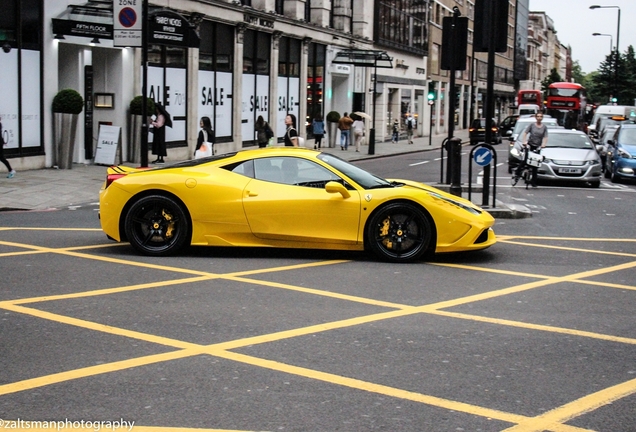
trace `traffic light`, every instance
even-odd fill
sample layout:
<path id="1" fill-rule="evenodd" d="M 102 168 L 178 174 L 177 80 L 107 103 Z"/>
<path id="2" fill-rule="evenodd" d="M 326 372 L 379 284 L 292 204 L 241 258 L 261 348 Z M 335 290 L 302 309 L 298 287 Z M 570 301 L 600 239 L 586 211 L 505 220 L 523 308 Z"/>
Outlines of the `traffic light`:
<path id="1" fill-rule="evenodd" d="M 428 93 L 427 97 L 429 101 L 433 101 L 437 99 L 437 97 L 435 89 L 435 83 L 432 81 L 431 80 L 428 84 Z"/>

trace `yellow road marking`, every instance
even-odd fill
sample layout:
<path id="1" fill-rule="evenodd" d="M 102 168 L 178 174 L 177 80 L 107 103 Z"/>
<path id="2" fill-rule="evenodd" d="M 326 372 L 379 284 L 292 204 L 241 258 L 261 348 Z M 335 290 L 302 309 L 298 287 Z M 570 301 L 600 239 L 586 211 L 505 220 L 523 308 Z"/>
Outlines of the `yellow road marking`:
<path id="1" fill-rule="evenodd" d="M 585 396 L 547 412 L 539 416 L 528 419 L 506 430 L 509 432 L 540 432 L 544 430 L 554 430 L 555 426 L 568 421 L 574 418 L 602 407 L 624 397 L 626 397 L 636 393 L 636 378 Z"/>
<path id="2" fill-rule="evenodd" d="M 526 328 L 634 344 L 636 340 L 574 330 L 449 312 L 441 309 L 564 282 L 574 282 L 632 290 L 636 287 L 583 280 L 585 278 L 636 267 L 634 262 L 564 276 L 556 277 L 450 264 L 429 263 L 435 265 L 478 271 L 536 278 L 541 280 L 481 294 L 416 307 L 290 285 L 250 279 L 241 276 L 277 271 L 281 271 L 348 262 L 344 260 L 316 262 L 266 269 L 260 269 L 224 274 L 217 274 L 83 254 L 75 251 L 105 247 L 99 245 L 65 248 L 50 248 L 0 241 L 0 244 L 32 250 L 0 254 L 1 257 L 32 253 L 56 253 L 76 257 L 197 275 L 191 278 L 61 295 L 1 302 L 2 308 L 92 330 L 124 336 L 183 349 L 177 351 L 69 371 L 0 386 L 0 395 L 63 381 L 201 354 L 207 354 L 335 384 L 469 413 L 516 423 L 510 431 L 578 431 L 585 430 L 562 424 L 572 418 L 629 395 L 636 393 L 636 380 L 632 380 L 589 395 L 536 417 L 527 417 L 406 391 L 363 381 L 235 353 L 226 350 L 324 331 L 420 313 L 424 313 Z M 202 281 L 211 279 L 223 279 L 297 291 L 390 308 L 397 310 L 285 331 L 204 346 L 103 325 L 19 306 L 18 304 L 73 298 Z M 593 239 L 517 236 L 500 236 L 499 240 L 509 244 L 631 257 L 636 255 L 586 249 L 518 242 L 512 239 L 636 242 L 636 240 Z M 102 231 L 98 229 L 51 229 L 24 228 L 30 230 Z M 149 431 L 177 430 L 169 428 L 145 428 Z M 0 230 L 21 229 L 0 227 Z"/>
<path id="3" fill-rule="evenodd" d="M 634 258 L 632 257 L 636 257 L 636 254 L 628 253 L 616 252 L 577 248 L 561 246 L 550 245 L 521 242 L 506 240 L 505 243 L 523 246 L 537 247 L 547 249 L 553 249 L 570 251 L 590 253 L 605 255 L 620 256 Z"/>

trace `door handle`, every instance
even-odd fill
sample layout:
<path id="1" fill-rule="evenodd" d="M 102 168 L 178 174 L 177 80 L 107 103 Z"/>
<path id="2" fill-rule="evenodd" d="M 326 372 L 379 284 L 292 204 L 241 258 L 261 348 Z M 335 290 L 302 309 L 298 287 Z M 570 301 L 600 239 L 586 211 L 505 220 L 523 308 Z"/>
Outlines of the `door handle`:
<path id="1" fill-rule="evenodd" d="M 246 196 L 249 197 L 253 197 L 258 196 L 258 192 L 246 191 Z"/>

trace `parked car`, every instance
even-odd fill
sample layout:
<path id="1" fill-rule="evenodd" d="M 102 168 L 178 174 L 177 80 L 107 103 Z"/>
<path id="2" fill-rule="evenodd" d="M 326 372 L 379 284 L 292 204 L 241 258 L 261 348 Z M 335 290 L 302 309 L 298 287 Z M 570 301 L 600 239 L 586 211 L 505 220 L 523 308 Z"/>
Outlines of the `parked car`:
<path id="1" fill-rule="evenodd" d="M 546 147 L 540 151 L 544 158 L 543 162 L 538 169 L 538 180 L 561 181 L 584 183 L 599 188 L 601 179 L 601 160 L 593 142 L 586 133 L 577 130 L 555 129 L 549 131 Z"/>
<path id="2" fill-rule="evenodd" d="M 537 123 L 535 117 L 520 117 L 517 121 L 514 128 L 507 133 L 509 141 L 508 166 L 508 172 L 512 173 L 515 168 L 519 165 L 520 159 L 520 154 L 519 150 L 522 143 L 520 141 L 523 137 L 523 133 L 528 126 L 533 123 Z M 560 128 L 555 118 L 544 115 L 542 123 L 550 129 Z"/>
<path id="3" fill-rule="evenodd" d="M 596 144 L 596 148 L 601 160 L 602 167 L 602 171 L 605 172 L 607 155 L 608 151 L 610 147 L 609 141 L 613 139 L 615 133 L 618 128 L 618 125 L 609 125 L 605 127 L 602 135 Z"/>
<path id="4" fill-rule="evenodd" d="M 506 136 L 508 131 L 513 129 L 517 121 L 520 116 L 516 114 L 514 115 L 510 115 L 500 122 L 499 127 L 499 133 L 501 137 L 502 137 Z"/>
<path id="5" fill-rule="evenodd" d="M 619 182 L 622 180 L 636 180 L 636 124 L 630 123 L 622 123 L 616 130 L 611 140 L 608 140 L 608 147 L 605 170 L 605 177 L 610 178 L 613 183 Z"/>
<path id="6" fill-rule="evenodd" d="M 271 147 L 217 155 L 153 169 L 137 169 L 125 166 L 111 167 L 107 170 L 107 178 L 100 192 L 100 222 L 103 230 L 112 240 L 129 242 L 140 253 L 153 256 L 173 255 L 186 246 L 267 247 L 361 251 L 370 251 L 381 259 L 392 262 L 416 261 L 434 253 L 480 250 L 495 244 L 496 238 L 492 228 L 495 221 L 490 214 L 467 200 L 415 181 L 383 179 L 330 154 L 303 148 Z"/>
<path id="7" fill-rule="evenodd" d="M 473 120 L 469 129 L 469 136 L 470 144 L 474 145 L 485 142 L 486 128 L 486 118 L 479 118 Z M 499 133 L 499 129 L 495 120 L 496 119 L 492 119 L 491 128 L 491 144 L 497 144 L 501 143 L 501 136 Z"/>

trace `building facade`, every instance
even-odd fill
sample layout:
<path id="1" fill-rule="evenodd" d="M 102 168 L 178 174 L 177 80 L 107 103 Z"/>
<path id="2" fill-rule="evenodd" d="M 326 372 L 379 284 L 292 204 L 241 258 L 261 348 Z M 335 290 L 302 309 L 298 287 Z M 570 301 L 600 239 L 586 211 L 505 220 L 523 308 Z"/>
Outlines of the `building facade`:
<path id="1" fill-rule="evenodd" d="M 284 118 L 289 112 L 297 117 L 300 135 L 311 136 L 310 121 L 331 111 L 344 112 L 362 111 L 372 116 L 377 142 L 388 141 L 393 120 L 403 122 L 409 114 L 416 118 L 416 136 L 445 133 L 451 120 L 457 129 L 467 128 L 472 119 L 482 115 L 487 75 L 487 54 L 473 51 L 475 0 L 154 0 L 149 3 L 150 23 L 163 26 L 163 36 L 149 40 L 147 55 L 147 95 L 164 105 L 172 117 L 172 127 L 167 129 L 168 160 L 192 157 L 201 116 L 211 118 L 219 152 L 236 150 L 255 144 L 254 124 L 260 115 L 271 124 L 280 140 L 285 132 Z M 4 75 L 0 83 L 0 117 L 6 142 L 5 153 L 18 170 L 56 166 L 55 116 L 50 109 L 53 99 L 60 89 L 73 88 L 83 96 L 86 108 L 80 113 L 72 156 L 73 162 L 91 164 L 95 159 L 101 125 L 121 127 L 120 147 L 115 162 L 140 160 L 138 122 L 130 115 L 129 104 L 143 89 L 142 49 L 116 45 L 113 41 L 113 0 L 1 0 L 4 12 L 0 17 L 0 41 L 5 49 L 0 54 Z M 552 66 L 567 70 L 570 52 L 558 43 L 553 23 L 543 12 L 528 12 L 528 0 L 508 0 L 507 51 L 495 54 L 495 114 L 498 120 L 513 111 L 517 88 L 536 88 Z M 452 15 L 454 8 L 469 19 L 465 70 L 456 72 L 456 88 L 451 90 L 449 72 L 441 68 L 443 18 Z M 392 69 L 333 63 L 339 52 L 350 50 L 385 52 L 392 60 Z M 455 97 L 456 111 L 448 114 L 448 97 Z M 430 104 L 426 100 L 431 87 L 438 97 Z M 524 27 L 528 27 L 525 53 L 523 37 Z M 184 38 L 177 42 L 175 34 L 182 32 Z"/>

